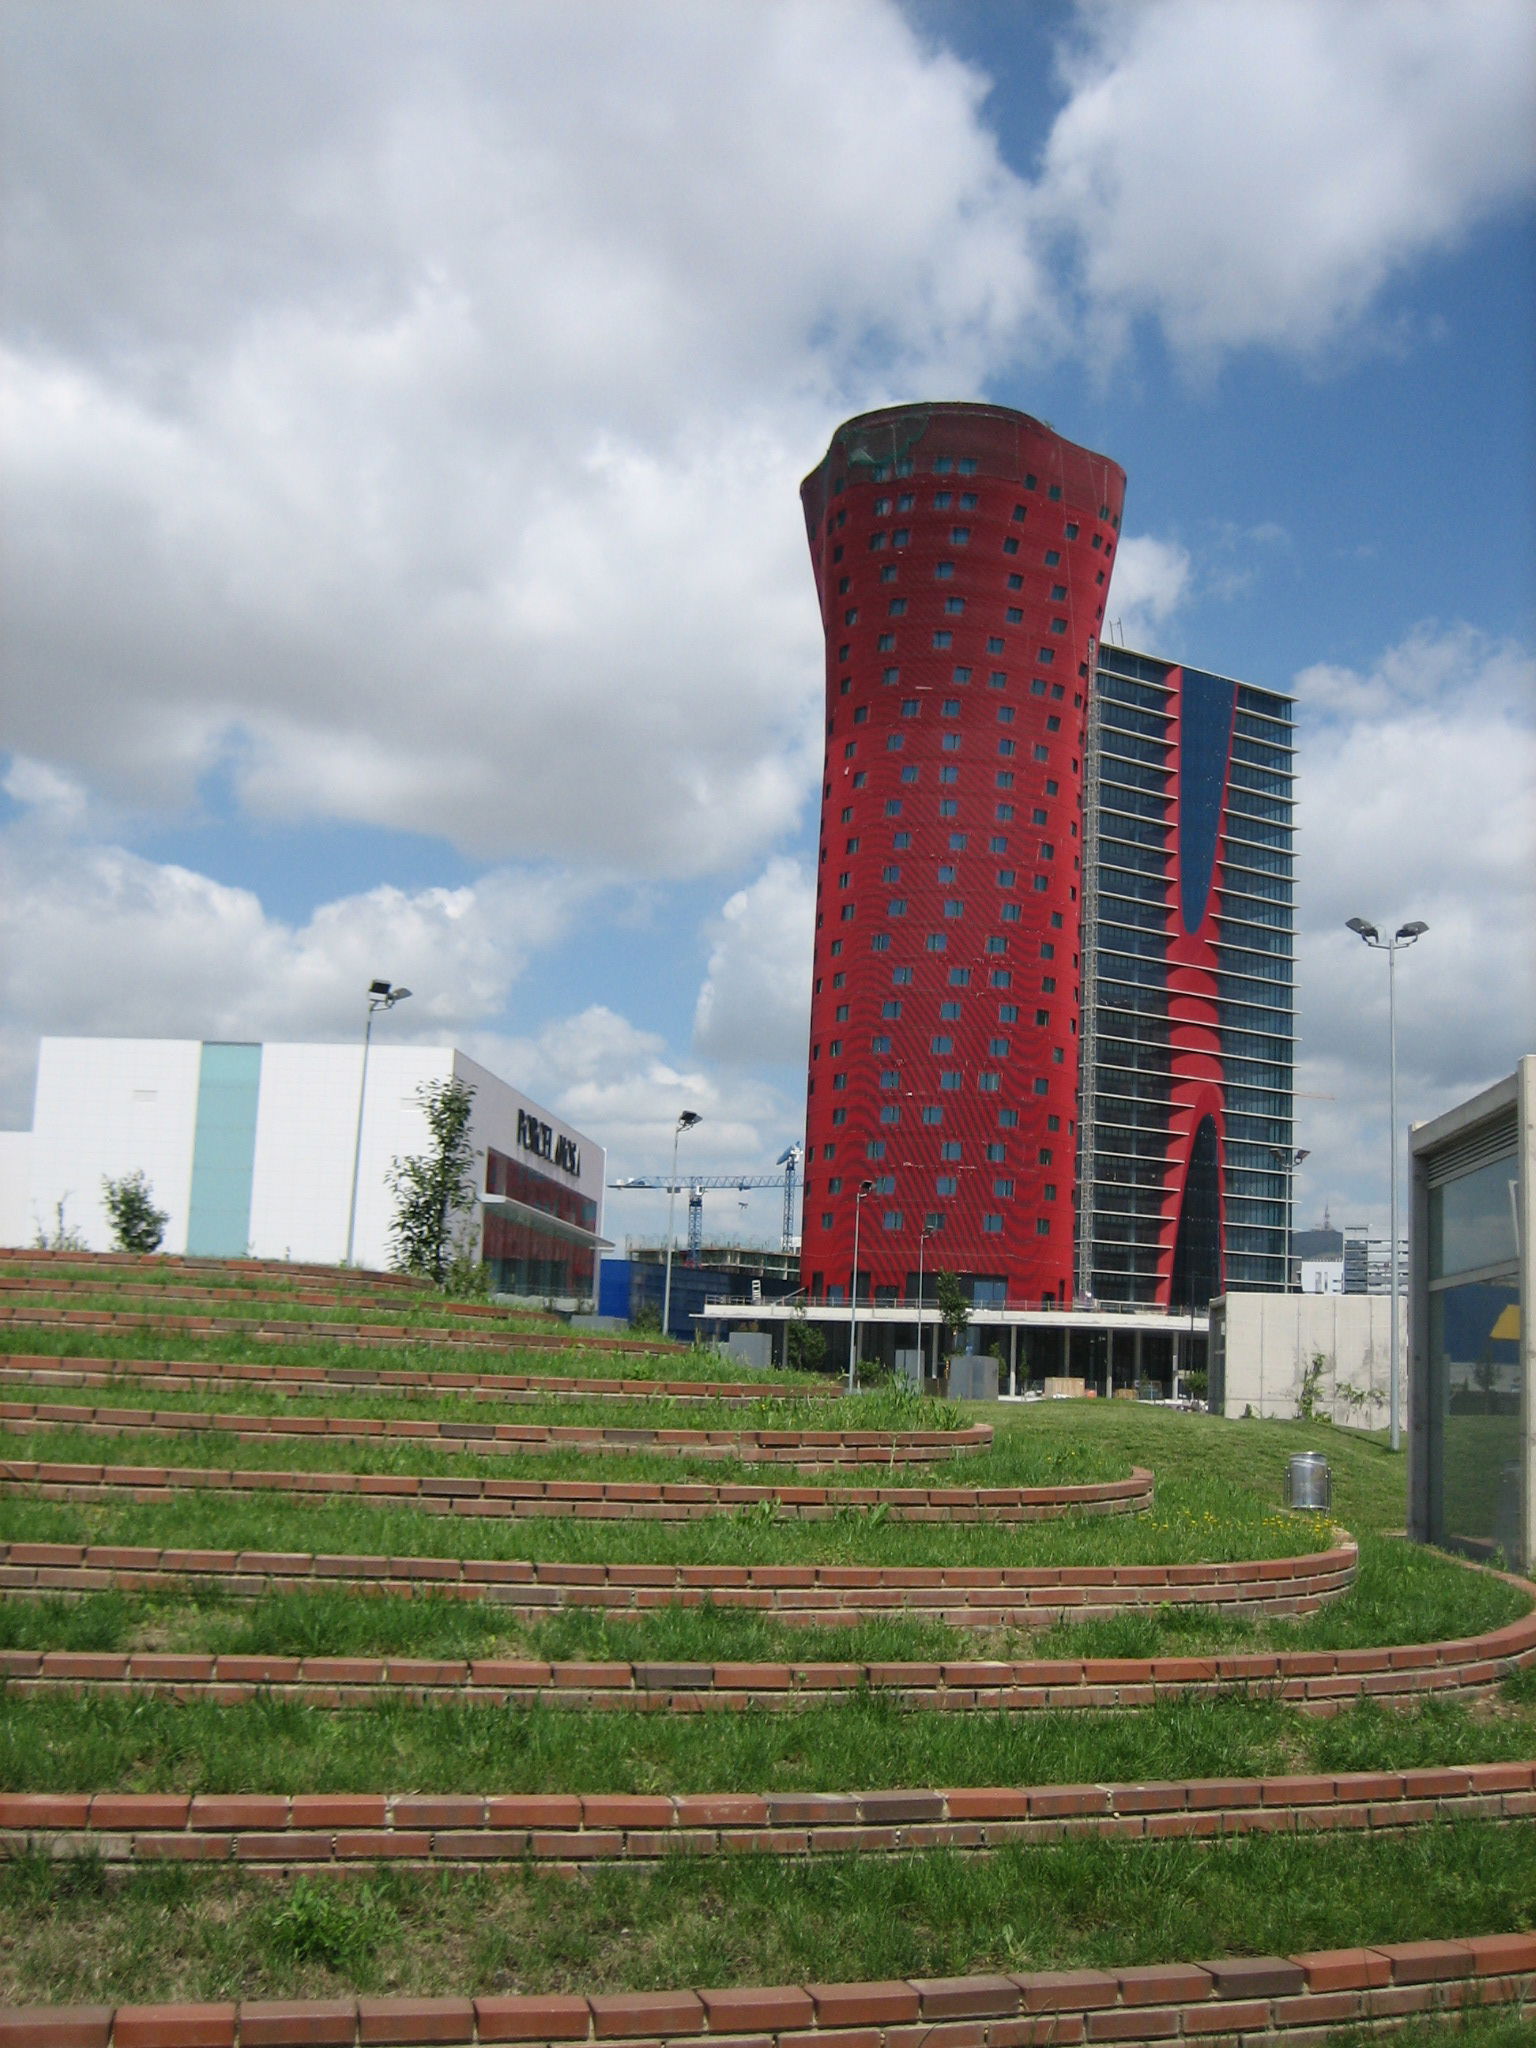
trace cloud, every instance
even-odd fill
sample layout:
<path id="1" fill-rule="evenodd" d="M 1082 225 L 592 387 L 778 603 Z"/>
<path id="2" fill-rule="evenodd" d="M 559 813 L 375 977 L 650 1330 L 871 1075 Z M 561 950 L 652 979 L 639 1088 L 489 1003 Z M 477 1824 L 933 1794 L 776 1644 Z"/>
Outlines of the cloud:
<path id="1" fill-rule="evenodd" d="M 1118 549 L 1111 588 L 1112 618 L 1105 619 L 1106 635 L 1131 647 L 1157 646 L 1161 627 L 1188 597 L 1192 566 L 1189 552 L 1179 543 L 1160 540 L 1152 536 L 1125 535 Z"/>
<path id="2" fill-rule="evenodd" d="M 14 335 L 7 362 L 18 747 L 130 803 L 175 807 L 222 764 L 246 808 L 269 818 L 330 818 L 441 834 L 485 861 L 536 854 L 666 876 L 732 871 L 794 828 L 819 766 L 820 635 L 795 487 L 843 411 L 916 388 L 974 388 L 1050 308 L 1025 232 L 1025 192 L 977 115 L 986 83 L 945 52 L 929 52 L 884 0 L 734 10 L 686 0 L 659 12 L 615 4 L 499 8 L 378 6 L 361 38 L 354 9 L 313 0 L 266 9 L 109 7 L 87 3 L 64 18 L 21 8 L 11 162 Z"/>
<path id="3" fill-rule="evenodd" d="M 1384 1228 L 1387 1139 L 1387 967 L 1343 926 L 1358 913 L 1389 933 L 1413 918 L 1427 922 L 1429 933 L 1399 957 L 1396 974 L 1402 1122 L 1429 1117 L 1505 1074 L 1531 1046 L 1536 994 L 1536 660 L 1467 627 L 1421 625 L 1364 671 L 1318 666 L 1297 677 L 1301 778 L 1298 785 L 1301 927 L 1297 966 L 1303 1058 L 1299 1074 L 1298 1142 L 1314 1147 L 1306 1184 L 1368 1211 Z"/>
<path id="4" fill-rule="evenodd" d="M 782 1177 L 777 1158 L 803 1131 L 803 1099 L 732 1068 L 718 1073 L 702 1062 L 680 1062 L 670 1055 L 661 1036 L 641 1029 L 608 1007 L 599 1005 L 551 1022 L 529 1038 L 512 1038 L 493 1033 L 470 1034 L 464 1048 L 494 1071 L 506 1075 L 608 1148 L 608 1178 L 648 1177 L 665 1183 L 670 1174 L 677 1115 L 688 1108 L 702 1120 L 678 1142 L 679 1177 L 743 1175 L 770 1180 L 767 1189 L 710 1191 L 705 1198 L 705 1229 L 711 1241 L 778 1242 L 782 1228 Z M 607 1195 L 604 1230 L 610 1238 L 655 1243 L 664 1239 L 667 1205 L 664 1193 L 617 1192 Z M 680 1239 L 685 1227 L 685 1205 L 678 1201 L 675 1220 Z"/>
<path id="5" fill-rule="evenodd" d="M 361 1022 L 361 991 L 380 973 L 418 992 L 391 1020 L 391 1030 L 409 1038 L 449 1038 L 501 1011 L 531 952 L 557 941 L 586 892 L 567 877 L 512 870 L 491 870 L 470 887 L 407 892 L 386 886 L 320 905 L 302 925 L 271 918 L 255 895 L 180 866 L 154 863 L 124 848 L 61 834 L 44 811 L 24 817 L 0 838 L 0 1117 L 15 1127 L 28 1123 L 36 1040 L 43 1034 L 321 1039 L 353 1036 Z"/>
<path id="6" fill-rule="evenodd" d="M 711 955 L 696 1007 L 693 1044 L 700 1054 L 734 1065 L 751 1062 L 804 1063 L 809 1024 L 809 972 L 813 945 L 814 883 L 798 861 L 778 857 L 752 884 L 729 897 L 713 927 Z"/>
<path id="7" fill-rule="evenodd" d="M 1198 358 L 1254 345 L 1315 353 L 1364 320 L 1387 283 L 1424 255 L 1453 247 L 1478 220 L 1530 190 L 1536 162 L 1536 19 L 1525 0 L 1482 0 L 1467 8 L 1426 0 L 1092 0 L 1080 10 L 1080 34 L 1063 59 L 1069 96 L 1050 133 L 1035 201 L 1037 217 L 1064 238 L 1090 318 L 1111 352 L 1140 318 L 1156 320 L 1178 353 Z"/>

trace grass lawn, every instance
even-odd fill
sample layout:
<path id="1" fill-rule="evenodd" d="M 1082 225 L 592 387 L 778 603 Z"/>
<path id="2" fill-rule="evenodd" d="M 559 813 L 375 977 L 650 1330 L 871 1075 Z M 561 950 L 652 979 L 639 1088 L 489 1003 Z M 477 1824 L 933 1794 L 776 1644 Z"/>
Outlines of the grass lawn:
<path id="1" fill-rule="evenodd" d="M 1371 1838 L 1258 1836 L 1229 1842 L 1120 1844 L 1085 1839 L 970 1858 L 940 1852 L 907 1858 L 669 1860 L 654 1871 L 597 1870 L 578 1883 L 531 1873 L 376 1873 L 281 1882 L 167 1866 L 108 1883 L 98 1865 L 23 1857 L 0 1871 L 0 1998 L 18 2003 L 394 1993 L 582 1992 L 954 1975 L 977 1971 L 1130 1966 L 1219 1956 L 1463 1936 L 1527 1924 L 1536 1886 L 1536 1831 L 1463 1823 Z"/>

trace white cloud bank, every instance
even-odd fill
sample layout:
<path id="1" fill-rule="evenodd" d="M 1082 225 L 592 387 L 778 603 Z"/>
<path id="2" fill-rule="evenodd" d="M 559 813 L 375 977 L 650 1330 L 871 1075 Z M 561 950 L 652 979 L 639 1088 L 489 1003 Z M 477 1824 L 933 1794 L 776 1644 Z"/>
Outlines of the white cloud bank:
<path id="1" fill-rule="evenodd" d="M 442 833 L 481 860 L 537 857 L 662 876 L 741 872 L 796 824 L 818 768 L 818 632 L 794 489 L 842 412 L 918 392 L 958 393 L 1145 315 L 1182 350 L 1313 349 L 1363 320 L 1389 277 L 1523 188 L 1530 176 L 1528 0 L 1163 0 L 1082 6 L 1056 120 L 1035 182 L 1004 165 L 984 118 L 985 79 L 919 39 L 892 0 L 464 5 L 339 5 L 330 0 L 168 7 L 125 0 L 18 0 L 7 12 L 8 347 L 9 744 L 124 804 L 174 808 L 218 765 L 251 811 Z M 1126 545 L 1112 601 L 1143 626 L 1162 620 L 1188 571 L 1175 548 Z"/>

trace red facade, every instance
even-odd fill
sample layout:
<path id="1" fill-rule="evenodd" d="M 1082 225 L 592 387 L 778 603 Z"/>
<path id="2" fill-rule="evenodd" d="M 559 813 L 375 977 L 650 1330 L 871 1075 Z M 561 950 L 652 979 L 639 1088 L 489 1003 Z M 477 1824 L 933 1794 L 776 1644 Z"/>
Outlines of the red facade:
<path id="1" fill-rule="evenodd" d="M 855 1197 L 868 1182 L 859 1225 L 859 1294 L 911 1298 L 920 1266 L 968 1276 L 996 1298 L 1063 1303 L 1072 1299 L 1081 908 L 1080 802 L 1086 697 L 1118 539 L 1125 480 L 1120 468 L 1019 413 L 985 405 L 943 404 L 867 414 L 844 425 L 801 490 L 826 637 L 826 728 L 809 1069 L 802 1275 L 814 1297 L 845 1298 L 853 1266 Z"/>

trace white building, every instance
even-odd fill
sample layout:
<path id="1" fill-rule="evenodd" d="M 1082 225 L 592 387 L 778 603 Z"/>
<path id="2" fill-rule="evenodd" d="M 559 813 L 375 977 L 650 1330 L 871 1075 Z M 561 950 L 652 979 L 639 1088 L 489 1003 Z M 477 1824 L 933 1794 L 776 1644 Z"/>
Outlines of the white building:
<path id="1" fill-rule="evenodd" d="M 386 1267 L 395 1202 L 387 1178 L 394 1160 L 424 1152 L 430 1139 L 419 1090 L 455 1077 L 475 1090 L 471 1126 L 482 1199 L 471 1230 L 499 1292 L 576 1301 L 591 1299 L 606 1166 L 604 1150 L 461 1053 L 449 1047 L 373 1045 L 366 1058 L 362 1044 L 230 1043 L 156 1039 L 46 1038 L 41 1043 L 32 1129 L 0 1134 L 0 1242 L 27 1246 L 65 1226 L 96 1250 L 110 1245 L 102 1181 L 141 1169 L 169 1220 L 163 1247 L 167 1252 L 338 1262 L 347 1255 L 356 1160 L 355 1264 Z"/>

